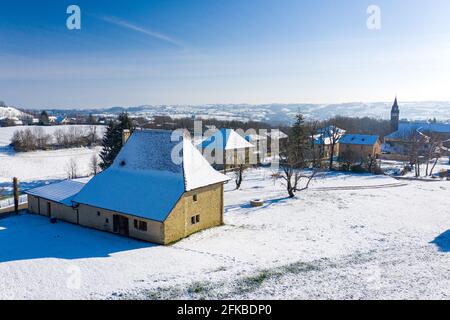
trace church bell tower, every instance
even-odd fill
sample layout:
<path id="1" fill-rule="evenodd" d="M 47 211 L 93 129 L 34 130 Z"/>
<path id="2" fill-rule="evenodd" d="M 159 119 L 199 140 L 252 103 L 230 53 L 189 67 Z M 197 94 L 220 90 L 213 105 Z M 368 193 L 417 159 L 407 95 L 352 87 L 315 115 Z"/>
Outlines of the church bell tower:
<path id="1" fill-rule="evenodd" d="M 398 131 L 399 127 L 399 122 L 400 112 L 397 100 L 397 98 L 395 98 L 395 101 L 392 107 L 391 112 L 391 131 L 394 132 Z"/>

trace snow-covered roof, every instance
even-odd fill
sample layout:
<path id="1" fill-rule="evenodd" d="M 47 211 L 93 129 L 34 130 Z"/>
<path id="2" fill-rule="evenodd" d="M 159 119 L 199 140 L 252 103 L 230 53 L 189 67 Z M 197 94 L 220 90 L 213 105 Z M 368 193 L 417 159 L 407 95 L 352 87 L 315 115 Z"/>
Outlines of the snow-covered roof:
<path id="1" fill-rule="evenodd" d="M 258 141 L 267 140 L 267 137 L 265 136 L 260 135 L 256 134 L 248 134 L 250 135 L 246 135 L 245 138 L 248 142 L 254 142 Z"/>
<path id="2" fill-rule="evenodd" d="M 81 182 L 70 180 L 65 181 L 48 185 L 26 191 L 25 193 L 30 195 L 35 196 L 69 206 L 72 206 L 72 201 L 75 195 L 79 193 L 81 189 L 86 185 Z"/>
<path id="3" fill-rule="evenodd" d="M 430 132 L 439 133 L 450 134 L 450 123 L 439 123 L 417 122 L 400 122 L 398 131 L 392 133 L 385 138 L 388 139 L 403 139 L 408 137 L 411 133 L 416 131 L 423 132 Z"/>
<path id="4" fill-rule="evenodd" d="M 270 132 L 266 132 L 265 135 L 270 138 L 274 140 L 278 140 L 287 139 L 288 137 L 288 135 L 283 132 L 279 130 L 271 130 Z"/>
<path id="5" fill-rule="evenodd" d="M 316 145 L 331 145 L 333 141 L 337 142 L 335 141 L 339 139 L 346 133 L 346 131 L 337 127 L 333 126 L 331 126 L 324 128 L 320 129 L 314 137 L 314 141 Z M 336 139 L 331 139 L 333 137 Z"/>
<path id="6" fill-rule="evenodd" d="M 171 131 L 150 130 L 152 131 L 135 131 L 119 154 L 111 167 L 93 178 L 74 199 L 75 202 L 109 210 L 162 222 L 166 220 L 168 216 L 178 201 L 185 192 L 211 185 L 228 181 L 228 177 L 214 170 L 207 161 L 193 145 L 188 137 L 184 136 L 179 140 L 172 142 Z"/>
<path id="7" fill-rule="evenodd" d="M 379 140 L 379 136 L 375 135 L 371 135 L 353 134 L 346 134 L 340 138 L 339 143 L 342 144 L 366 145 L 372 145 L 376 144 Z"/>
<path id="8" fill-rule="evenodd" d="M 224 150 L 229 150 L 250 148 L 254 148 L 254 146 L 246 140 L 235 131 L 231 129 L 221 129 L 209 137 L 204 140 L 200 145 L 201 149 L 211 148 L 209 149 Z"/>

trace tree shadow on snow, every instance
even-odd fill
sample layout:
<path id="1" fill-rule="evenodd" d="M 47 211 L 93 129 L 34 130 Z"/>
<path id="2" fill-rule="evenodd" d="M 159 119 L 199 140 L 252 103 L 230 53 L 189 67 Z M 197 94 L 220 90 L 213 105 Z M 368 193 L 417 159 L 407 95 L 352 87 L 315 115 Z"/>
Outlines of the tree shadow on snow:
<path id="1" fill-rule="evenodd" d="M 63 259 L 70 259 L 105 258 L 112 255 L 127 251 L 155 247 L 159 245 L 139 241 L 100 231 L 84 228 L 80 226 L 59 222 L 55 224 L 51 224 L 48 218 L 29 214 L 22 214 L 1 220 L 0 221 L 0 263 L 15 261 L 50 258 Z"/>
<path id="2" fill-rule="evenodd" d="M 435 240 L 431 242 L 431 243 L 436 245 L 439 249 L 442 252 L 446 252 L 446 253 L 450 252 L 450 230 L 447 230 L 447 231 L 438 236 Z"/>

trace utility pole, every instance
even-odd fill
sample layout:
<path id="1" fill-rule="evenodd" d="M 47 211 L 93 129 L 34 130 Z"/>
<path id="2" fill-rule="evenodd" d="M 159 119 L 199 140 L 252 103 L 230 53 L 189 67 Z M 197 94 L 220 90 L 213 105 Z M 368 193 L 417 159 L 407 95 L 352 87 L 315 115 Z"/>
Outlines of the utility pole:
<path id="1" fill-rule="evenodd" d="M 14 177 L 13 179 L 13 183 L 14 201 L 14 208 L 15 214 L 18 214 L 19 212 L 19 185 L 18 178 Z"/>

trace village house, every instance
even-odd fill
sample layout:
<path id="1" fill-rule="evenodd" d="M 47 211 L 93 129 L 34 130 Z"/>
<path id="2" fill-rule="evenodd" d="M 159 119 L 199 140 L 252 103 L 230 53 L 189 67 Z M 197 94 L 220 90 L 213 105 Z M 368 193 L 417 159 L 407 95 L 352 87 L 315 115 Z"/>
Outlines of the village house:
<path id="1" fill-rule="evenodd" d="M 254 147 L 253 152 L 256 158 L 256 164 L 260 164 L 268 154 L 269 147 L 268 144 L 268 137 L 265 135 L 261 135 L 254 133 L 253 134 L 249 134 L 245 136 L 245 140 L 251 143 Z"/>
<path id="2" fill-rule="evenodd" d="M 333 152 L 333 157 L 338 157 L 339 153 L 339 141 L 346 131 L 340 128 L 333 126 L 329 126 L 318 131 L 314 138 L 314 143 L 319 152 L 318 151 L 318 155 L 321 160 L 329 159 Z"/>
<path id="3" fill-rule="evenodd" d="M 199 148 L 203 151 L 203 154 L 208 161 L 217 169 L 227 171 L 228 169 L 232 169 L 236 167 L 240 164 L 248 164 L 250 156 L 257 148 L 249 142 L 235 131 L 231 129 L 221 129 L 205 139 L 199 144 Z"/>
<path id="4" fill-rule="evenodd" d="M 168 244 L 175 242 L 196 232 L 223 224 L 223 184 L 229 180 L 226 176 L 214 170 L 186 136 L 181 137 L 181 141 L 172 141 L 171 132 L 155 130 L 135 131 L 127 141 L 111 167 L 94 177 L 86 184 L 74 181 L 67 181 L 42 187 L 28 191 L 28 210 L 33 213 L 96 229 L 155 243 Z"/>
<path id="5" fill-rule="evenodd" d="M 363 161 L 369 157 L 378 158 L 381 152 L 381 142 L 378 135 L 373 135 L 350 134 L 346 134 L 340 138 L 339 143 L 339 159 L 345 161 L 352 161 L 354 162 Z"/>

